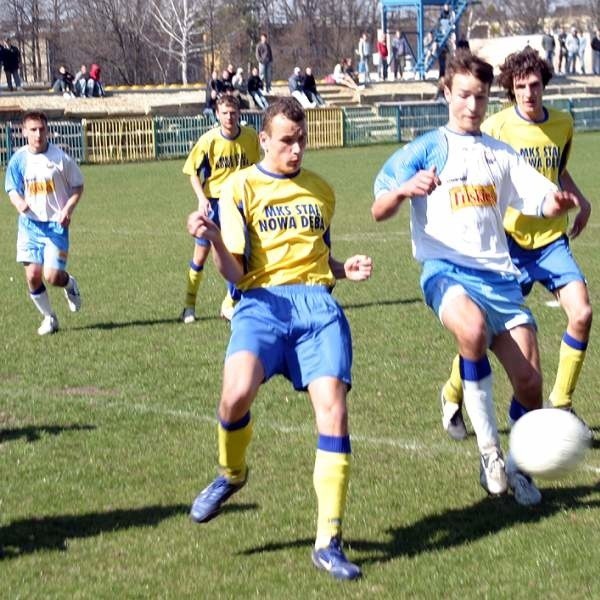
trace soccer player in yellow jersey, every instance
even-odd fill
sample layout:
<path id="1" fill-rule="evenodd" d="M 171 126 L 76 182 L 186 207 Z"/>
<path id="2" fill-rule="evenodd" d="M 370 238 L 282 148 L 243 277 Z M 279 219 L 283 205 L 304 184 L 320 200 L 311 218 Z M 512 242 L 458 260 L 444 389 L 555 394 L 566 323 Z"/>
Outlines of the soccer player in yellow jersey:
<path id="1" fill-rule="evenodd" d="M 520 52 L 509 55 L 500 69 L 499 83 L 506 89 L 508 97 L 514 104 L 488 118 L 482 125 L 482 131 L 507 143 L 523 156 L 537 170 L 564 190 L 575 194 L 579 199 L 580 208 L 569 231 L 566 214 L 555 218 L 529 217 L 509 207 L 504 218 L 504 226 L 508 239 L 511 258 L 520 271 L 520 283 L 525 296 L 530 292 L 534 283 L 539 282 L 554 295 L 567 315 L 567 327 L 561 342 L 556 379 L 549 398 L 551 406 L 572 411 L 572 398 L 586 353 L 592 320 L 592 311 L 585 279 L 569 248 L 569 237 L 575 238 L 584 230 L 592 208 L 569 174 L 567 164 L 573 137 L 573 122 L 570 114 L 543 106 L 543 91 L 552 75 L 550 68 L 534 49 L 528 48 Z M 450 378 L 442 389 L 443 426 L 453 439 L 462 439 L 467 435 L 461 411 L 462 395 L 462 384 L 455 357 Z M 526 410 L 514 397 L 509 410 L 510 418 L 514 421 Z"/>
<path id="2" fill-rule="evenodd" d="M 223 185 L 231 174 L 255 163 L 261 158 L 257 133 L 253 128 L 239 125 L 240 113 L 239 102 L 233 96 L 223 95 L 216 102 L 216 113 L 220 127 L 212 129 L 200 137 L 187 158 L 182 172 L 190 177 L 190 182 L 198 201 L 198 211 L 211 216 L 219 225 L 219 199 Z M 195 242 L 193 257 L 189 264 L 185 302 L 181 318 L 184 323 L 193 323 L 196 319 L 195 308 L 198 289 L 203 275 L 204 264 L 210 251 L 210 241 L 198 237 Z M 228 285 L 228 293 L 221 306 L 221 316 L 230 320 L 234 302 L 238 293 L 232 285 Z"/>
<path id="3" fill-rule="evenodd" d="M 218 410 L 218 440 L 219 476 L 195 498 L 190 515 L 195 522 L 203 523 L 215 517 L 226 500 L 245 485 L 247 478 L 246 451 L 252 436 L 251 405 L 261 384 L 276 374 L 282 374 L 291 381 L 295 389 L 308 391 L 315 415 L 318 434 L 313 480 L 318 506 L 317 531 L 312 557 L 314 565 L 339 579 L 355 579 L 361 575 L 360 568 L 348 560 L 343 550 L 341 537 L 350 465 L 350 444 L 346 399 L 351 382 L 352 343 L 348 322 L 331 293 L 337 279 L 365 280 L 371 276 L 372 263 L 368 256 L 356 255 L 341 263 L 331 256 L 330 228 L 335 206 L 334 192 L 322 178 L 301 167 L 307 134 L 304 110 L 293 97 L 280 97 L 266 109 L 260 139 L 265 156 L 261 162 L 232 176 L 221 197 L 221 230 L 201 211 L 193 212 L 188 219 L 188 232 L 211 240 L 215 263 L 221 274 L 243 291 L 233 316 L 231 334 L 224 366 L 222 392 Z"/>

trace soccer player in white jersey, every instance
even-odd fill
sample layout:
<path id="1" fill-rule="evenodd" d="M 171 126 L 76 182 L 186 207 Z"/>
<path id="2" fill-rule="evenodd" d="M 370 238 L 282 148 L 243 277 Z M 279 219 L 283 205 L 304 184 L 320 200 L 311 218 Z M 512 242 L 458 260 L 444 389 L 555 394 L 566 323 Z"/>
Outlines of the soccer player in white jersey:
<path id="1" fill-rule="evenodd" d="M 513 262 L 520 272 L 519 279 L 524 295 L 528 295 L 537 281 L 557 298 L 567 317 L 567 326 L 561 340 L 557 372 L 548 403 L 552 406 L 573 412 L 573 396 L 585 358 L 592 322 L 592 309 L 585 278 L 571 251 L 569 240 L 575 238 L 584 230 L 591 212 L 591 206 L 568 172 L 567 165 L 573 140 L 573 120 L 570 113 L 543 106 L 543 90 L 553 74 L 549 66 L 534 49 L 528 48 L 508 56 L 501 67 L 498 82 L 506 90 L 508 97 L 514 104 L 486 119 L 482 125 L 482 131 L 507 143 L 539 172 L 562 188 L 578 195 L 581 209 L 569 227 L 566 214 L 554 219 L 542 219 L 528 216 L 509 208 L 504 217 L 504 227 L 508 237 L 509 249 Z M 467 435 L 461 411 L 462 387 L 456 357 L 450 377 L 442 389 L 442 423 L 450 437 L 461 440 Z M 510 404 L 510 415 L 513 420 L 524 410 L 514 398 Z"/>
<path id="2" fill-rule="evenodd" d="M 480 126 L 485 115 L 493 73 L 492 66 L 464 50 L 457 52 L 449 63 L 444 83 L 444 94 L 449 106 L 449 122 L 446 126 L 422 136 L 398 151 L 387 161 L 376 178 L 372 214 L 377 221 L 392 218 L 406 199 L 410 200 L 412 244 L 415 258 L 422 263 L 421 287 L 426 301 L 455 339 L 458 347 L 465 405 L 475 431 L 480 455 L 480 483 L 491 495 L 503 494 L 509 487 L 520 505 L 533 505 L 541 502 L 541 494 L 531 479 L 520 471 L 508 455 L 505 461 L 500 445 L 492 396 L 492 373 L 487 354 L 488 347 L 495 353 L 510 378 L 516 398 L 529 410 L 542 406 L 542 382 L 534 318 L 524 303 L 502 224 L 503 215 L 509 205 L 525 213 L 551 218 L 578 206 L 578 198 L 571 193 L 558 191 L 554 184 L 538 173 L 507 145 L 481 133 Z"/>
<path id="3" fill-rule="evenodd" d="M 28 143 L 12 156 L 8 165 L 5 180 L 5 189 L 13 205 L 18 212 L 17 261 L 23 263 L 30 297 L 43 318 L 37 334 L 42 335 L 55 333 L 58 329 L 58 320 L 52 308 L 44 281 L 52 285 L 64 288 L 68 306 L 73 313 L 81 308 L 81 298 L 77 282 L 66 270 L 69 247 L 69 232 L 73 213 L 83 193 L 83 176 L 76 162 L 60 148 L 48 141 L 48 128 L 46 114 L 39 112 L 27 112 L 22 119 L 23 132 Z"/>

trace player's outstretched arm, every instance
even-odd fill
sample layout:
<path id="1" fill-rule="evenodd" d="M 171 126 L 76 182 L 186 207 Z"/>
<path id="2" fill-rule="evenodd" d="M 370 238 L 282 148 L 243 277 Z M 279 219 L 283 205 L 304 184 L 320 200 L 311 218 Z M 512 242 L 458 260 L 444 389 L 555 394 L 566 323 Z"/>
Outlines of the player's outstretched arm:
<path id="1" fill-rule="evenodd" d="M 373 266 L 371 257 L 364 255 L 355 255 L 347 259 L 343 263 L 338 261 L 331 256 L 329 260 L 330 267 L 336 279 L 342 279 L 346 278 L 355 281 L 363 281 L 369 279 L 372 273 Z"/>
<path id="2" fill-rule="evenodd" d="M 188 232 L 195 237 L 201 237 L 211 242 L 212 246 L 214 263 L 221 275 L 227 280 L 235 284 L 241 279 L 244 274 L 243 267 L 240 260 L 230 253 L 224 243 L 218 226 L 206 215 L 201 211 L 195 211 L 188 216 L 187 225 Z"/>
<path id="3" fill-rule="evenodd" d="M 568 233 L 570 238 L 574 239 L 584 230 L 591 214 L 591 205 L 585 197 L 572 178 L 569 172 L 566 170 L 560 175 L 560 183 L 563 190 L 575 194 L 579 200 L 580 209 L 574 220 L 571 228 Z"/>
<path id="4" fill-rule="evenodd" d="M 408 180 L 404 182 L 397 188 L 380 194 L 372 205 L 371 210 L 373 218 L 377 221 L 385 220 L 395 215 L 402 202 L 408 198 L 410 198 L 429 195 L 441 182 L 436 172 L 435 165 L 429 169 L 418 171 L 415 175 Z"/>
<path id="5" fill-rule="evenodd" d="M 542 207 L 542 213 L 544 217 L 550 218 L 559 216 L 572 209 L 580 207 L 580 202 L 578 197 L 573 193 L 559 190 L 548 194 L 545 198 Z"/>

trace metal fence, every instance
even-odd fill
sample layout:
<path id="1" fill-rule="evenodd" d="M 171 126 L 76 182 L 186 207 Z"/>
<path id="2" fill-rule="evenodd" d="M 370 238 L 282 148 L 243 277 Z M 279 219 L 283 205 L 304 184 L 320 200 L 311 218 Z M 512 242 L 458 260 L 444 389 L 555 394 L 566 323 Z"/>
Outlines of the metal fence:
<path id="1" fill-rule="evenodd" d="M 85 119 L 81 121 L 49 121 L 49 140 L 61 147 L 81 163 L 107 163 L 179 158 L 185 158 L 200 136 L 214 126 L 214 121 L 203 115 L 189 117 L 138 117 L 126 119 Z M 386 142 L 405 142 L 446 123 L 448 118 L 448 108 L 444 102 L 384 103 L 375 106 L 329 107 L 307 110 L 308 147 L 312 149 L 364 145 Z M 600 97 L 548 98 L 547 105 L 570 112 L 573 117 L 576 131 L 600 130 Z M 0 165 L 5 166 L 15 150 L 25 144 L 20 124 L 0 121 Z M 262 129 L 263 113 L 259 111 L 242 111 L 242 122 L 258 130 Z M 492 114 L 507 105 L 499 102 L 490 102 L 487 114 Z"/>

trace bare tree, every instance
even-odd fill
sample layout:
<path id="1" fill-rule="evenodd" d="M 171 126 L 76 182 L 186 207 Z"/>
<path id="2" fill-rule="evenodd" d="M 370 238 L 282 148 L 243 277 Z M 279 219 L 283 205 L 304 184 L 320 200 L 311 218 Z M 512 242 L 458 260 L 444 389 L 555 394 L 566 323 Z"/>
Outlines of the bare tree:
<path id="1" fill-rule="evenodd" d="M 168 41 L 167 45 L 161 45 L 160 41 L 151 43 L 170 58 L 175 58 L 180 68 L 182 83 L 188 84 L 188 66 L 191 59 L 205 49 L 201 26 L 205 13 L 201 4 L 192 0 L 151 0 L 148 4 L 151 16 L 157 29 Z M 211 12 L 213 3 L 209 1 L 207 7 Z"/>

